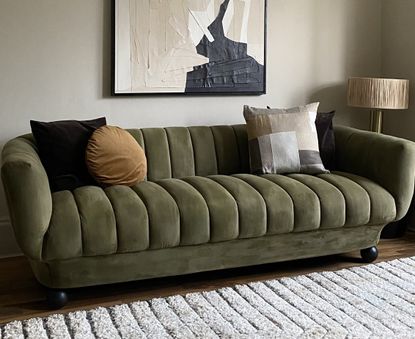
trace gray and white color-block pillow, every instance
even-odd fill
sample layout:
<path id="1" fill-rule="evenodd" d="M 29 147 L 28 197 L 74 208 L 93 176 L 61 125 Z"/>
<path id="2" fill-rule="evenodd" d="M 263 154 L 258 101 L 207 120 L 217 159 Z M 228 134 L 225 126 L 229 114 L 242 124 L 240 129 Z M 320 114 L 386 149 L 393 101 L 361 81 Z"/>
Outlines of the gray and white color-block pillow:
<path id="1" fill-rule="evenodd" d="M 325 168 L 320 157 L 317 133 L 314 121 L 317 113 L 318 103 L 302 106 L 289 109 L 264 109 L 244 106 L 244 115 L 247 125 L 247 129 L 249 145 L 250 163 L 252 173 L 275 173 L 279 174 L 288 173 L 300 173 L 315 174 L 328 172 Z"/>

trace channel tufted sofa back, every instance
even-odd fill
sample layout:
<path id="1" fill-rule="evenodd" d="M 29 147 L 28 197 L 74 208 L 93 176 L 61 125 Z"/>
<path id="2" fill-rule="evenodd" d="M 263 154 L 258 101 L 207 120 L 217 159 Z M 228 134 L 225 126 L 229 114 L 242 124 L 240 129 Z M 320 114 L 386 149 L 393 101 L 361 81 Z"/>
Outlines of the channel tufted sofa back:
<path id="1" fill-rule="evenodd" d="M 193 127 L 177 127 L 132 129 L 128 130 L 143 148 L 146 154 L 148 171 L 146 180 L 153 181 L 170 178 L 181 178 L 191 176 L 204 176 L 220 174 L 226 175 L 238 173 L 249 173 L 249 163 L 247 133 L 245 125 L 233 125 L 231 126 Z"/>

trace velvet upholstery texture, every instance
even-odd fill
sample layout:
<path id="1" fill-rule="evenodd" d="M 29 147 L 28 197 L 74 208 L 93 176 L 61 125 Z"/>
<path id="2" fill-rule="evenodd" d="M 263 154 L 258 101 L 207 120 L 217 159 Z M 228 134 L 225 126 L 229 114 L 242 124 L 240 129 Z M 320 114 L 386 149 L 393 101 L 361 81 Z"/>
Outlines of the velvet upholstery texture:
<path id="1" fill-rule="evenodd" d="M 351 229 L 346 228 L 308 232 L 282 234 L 248 239 L 244 239 L 193 246 L 185 246 L 155 250 L 100 256 L 84 257 L 65 260 L 38 261 L 30 260 L 31 266 L 37 279 L 44 285 L 53 288 L 71 288 L 101 284 L 105 284 L 185 274 L 221 269 L 245 266 L 327 255 L 375 246 L 378 242 L 382 226 L 364 226 Z"/>
<path id="2" fill-rule="evenodd" d="M 391 194 L 395 200 L 397 212 L 396 220 L 400 220 L 407 212 L 413 195 L 414 187 L 414 180 L 415 160 L 413 156 L 415 145 L 413 142 L 390 136 L 349 128 L 342 126 L 335 127 L 336 149 L 336 169 L 365 177 L 385 188 Z"/>
<path id="3" fill-rule="evenodd" d="M 2 155 L 2 176 L 11 217 L 17 240 L 24 254 L 29 257 L 36 276 L 46 286 L 57 288 L 77 287 L 256 264 L 350 251 L 376 245 L 382 226 L 404 216 L 410 204 L 414 187 L 415 159 L 415 144 L 409 141 L 345 127 L 336 128 L 336 171 L 319 175 L 297 174 L 284 175 L 268 174 L 260 176 L 249 174 L 248 146 L 245 125 L 234 126 L 155 128 L 128 130 L 145 151 L 148 163 L 147 180 L 130 187 L 117 185 L 103 189 L 97 186 L 84 186 L 71 191 L 51 192 L 46 173 L 39 158 L 36 145 L 30 135 L 16 138 L 6 143 Z"/>
<path id="4" fill-rule="evenodd" d="M 37 147 L 32 138 L 17 138 L 8 142 L 3 149 L 1 174 L 5 192 L 8 203 L 9 213 L 14 230 L 17 242 L 24 253 L 30 258 L 40 260 L 42 259 L 42 249 L 44 237 L 48 229 L 52 214 L 52 196 L 47 175 L 38 154 Z"/>
<path id="5" fill-rule="evenodd" d="M 105 189 L 90 186 L 79 188 L 72 193 L 66 191 L 53 193 L 54 209 L 49 230 L 45 238 L 43 256 L 45 260 L 66 259 L 75 257 L 103 255 L 195 245 L 289 233 L 298 233 L 313 230 L 383 224 L 396 218 L 394 198 L 382 187 L 364 178 L 341 173 L 314 176 L 298 174 L 288 176 L 276 175 L 257 176 L 246 174 L 228 176 L 222 175 L 165 179 L 154 182 L 143 182 L 132 187 L 116 186 Z"/>

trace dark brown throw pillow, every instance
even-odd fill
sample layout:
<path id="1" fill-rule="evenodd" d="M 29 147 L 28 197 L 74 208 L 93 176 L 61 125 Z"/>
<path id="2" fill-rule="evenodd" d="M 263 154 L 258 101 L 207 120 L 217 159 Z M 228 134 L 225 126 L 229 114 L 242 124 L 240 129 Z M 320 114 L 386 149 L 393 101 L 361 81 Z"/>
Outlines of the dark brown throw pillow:
<path id="1" fill-rule="evenodd" d="M 52 191 L 73 190 L 78 187 L 86 185 L 95 184 L 95 182 L 88 172 L 85 161 L 85 150 L 89 139 L 94 131 L 100 127 L 106 125 L 106 119 L 104 117 L 96 119 L 84 121 L 68 120 L 49 122 L 30 121 L 31 129 L 39 150 L 39 155 L 48 175 L 49 180 Z"/>
<path id="2" fill-rule="evenodd" d="M 327 169 L 331 170 L 335 170 L 335 137 L 333 127 L 333 119 L 335 114 L 335 110 L 330 112 L 320 112 L 318 113 L 315 121 L 318 137 L 320 153 L 321 158 L 324 165 Z"/>

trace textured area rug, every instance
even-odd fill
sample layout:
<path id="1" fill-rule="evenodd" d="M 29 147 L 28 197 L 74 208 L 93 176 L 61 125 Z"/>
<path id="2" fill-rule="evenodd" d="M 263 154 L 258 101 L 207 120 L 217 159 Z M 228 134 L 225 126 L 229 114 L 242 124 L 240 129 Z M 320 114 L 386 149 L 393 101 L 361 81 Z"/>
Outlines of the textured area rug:
<path id="1" fill-rule="evenodd" d="M 213 291 L 161 298 L 87 311 L 72 312 L 66 315 L 53 315 L 43 319 L 35 318 L 25 321 L 17 321 L 1 326 L 1 338 L 3 338 L 192 338 L 415 338 L 415 257 L 331 272 L 315 273 L 301 276 L 235 286 L 231 288 L 223 288 Z"/>

